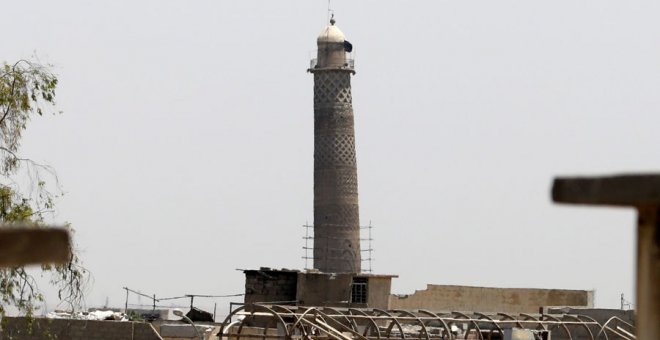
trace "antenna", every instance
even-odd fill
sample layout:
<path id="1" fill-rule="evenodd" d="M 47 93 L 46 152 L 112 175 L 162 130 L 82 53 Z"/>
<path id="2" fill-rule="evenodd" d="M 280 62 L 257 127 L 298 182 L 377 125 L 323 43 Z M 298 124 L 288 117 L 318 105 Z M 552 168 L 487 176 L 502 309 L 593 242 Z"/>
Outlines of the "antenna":
<path id="1" fill-rule="evenodd" d="M 331 4 L 331 0 L 328 0 L 328 4 L 327 17 L 326 23 L 330 21 L 332 14 L 332 18 L 334 16 L 333 9 L 332 11 Z"/>
<path id="2" fill-rule="evenodd" d="M 632 303 L 624 298 L 624 294 L 622 292 L 621 295 L 621 310 L 632 309 Z"/>

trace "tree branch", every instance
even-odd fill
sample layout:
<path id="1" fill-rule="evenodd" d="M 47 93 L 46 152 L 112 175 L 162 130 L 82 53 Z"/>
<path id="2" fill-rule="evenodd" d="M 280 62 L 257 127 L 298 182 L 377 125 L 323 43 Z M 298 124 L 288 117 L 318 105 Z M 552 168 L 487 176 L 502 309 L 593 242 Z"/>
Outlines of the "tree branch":
<path id="1" fill-rule="evenodd" d="M 0 124 L 1 126 L 4 122 L 10 111 L 12 105 L 10 104 L 12 103 L 8 103 L 4 113 L 1 119 L 0 120 Z M 12 97 L 13 99 L 15 88 L 16 80 L 15 76 L 12 82 L 12 84 L 10 93 L 10 97 Z"/>
<path id="2" fill-rule="evenodd" d="M 0 151 L 4 151 L 10 154 L 15 160 L 29 163 L 34 166 L 40 168 L 44 169 L 50 173 L 52 175 L 54 175 L 54 170 L 51 166 L 39 163 L 28 158 L 24 158 L 18 157 L 18 155 L 14 152 L 7 148 L 3 146 L 0 146 Z"/>

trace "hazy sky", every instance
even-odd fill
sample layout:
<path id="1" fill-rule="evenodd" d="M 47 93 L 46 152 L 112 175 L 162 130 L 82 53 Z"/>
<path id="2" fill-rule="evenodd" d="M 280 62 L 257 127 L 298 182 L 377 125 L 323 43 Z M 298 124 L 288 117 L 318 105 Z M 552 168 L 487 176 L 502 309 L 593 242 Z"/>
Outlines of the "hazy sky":
<path id="1" fill-rule="evenodd" d="M 621 292 L 633 299 L 635 235 L 633 210 L 553 205 L 549 193 L 553 177 L 560 175 L 589 175 L 659 170 L 658 129 L 660 122 L 660 1 L 645 1 L 365 1 L 334 1 L 337 23 L 355 47 L 357 75 L 353 78 L 361 221 L 374 224 L 374 272 L 400 274 L 393 284 L 394 293 L 411 293 L 429 283 L 509 287 L 595 289 L 598 307 L 618 307 Z M 55 221 L 73 223 L 84 262 L 95 276 L 87 304 L 124 306 L 124 286 L 159 296 L 242 293 L 244 276 L 236 268 L 276 267 L 303 268 L 303 224 L 313 218 L 313 78 L 305 71 L 327 17 L 327 1 L 80 1 L 7 1 L 2 8 L 0 59 L 10 62 L 36 54 L 61 76 L 57 102 L 65 114 L 33 120 L 25 134 L 23 155 L 56 167 L 66 194 L 59 202 Z M 200 300 L 200 306 L 225 305 L 230 299 Z"/>

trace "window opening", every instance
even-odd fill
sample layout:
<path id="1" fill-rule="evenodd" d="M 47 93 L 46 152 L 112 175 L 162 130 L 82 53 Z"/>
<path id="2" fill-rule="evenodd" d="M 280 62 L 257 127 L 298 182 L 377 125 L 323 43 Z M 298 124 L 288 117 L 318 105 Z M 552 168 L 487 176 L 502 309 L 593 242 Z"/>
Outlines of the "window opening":
<path id="1" fill-rule="evenodd" d="M 351 291 L 351 303 L 367 303 L 368 287 L 367 288 L 368 279 L 366 278 L 355 277 L 353 279 Z"/>

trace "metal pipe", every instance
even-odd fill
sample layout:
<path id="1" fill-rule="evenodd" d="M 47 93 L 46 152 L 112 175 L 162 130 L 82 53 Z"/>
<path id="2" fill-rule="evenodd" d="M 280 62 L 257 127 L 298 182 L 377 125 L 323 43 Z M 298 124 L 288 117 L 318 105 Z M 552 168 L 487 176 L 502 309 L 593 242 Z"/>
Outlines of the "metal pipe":
<path id="1" fill-rule="evenodd" d="M 248 327 L 231 328 L 231 317 L 242 315 L 251 318 L 252 322 L 275 323 L 290 336 L 294 335 L 304 337 L 314 330 L 322 334 L 314 334 L 314 338 L 325 339 L 346 340 L 344 335 L 351 334 L 352 339 L 372 340 L 401 338 L 419 340 L 460 339 L 466 336 L 476 336 L 480 338 L 490 337 L 494 332 L 503 334 L 504 329 L 516 327 L 537 331 L 541 329 L 563 329 L 569 338 L 575 338 L 576 334 L 570 334 L 577 329 L 587 330 L 587 338 L 591 332 L 588 327 L 605 331 L 603 326 L 594 320 L 585 316 L 562 314 L 544 314 L 541 320 L 538 315 L 520 314 L 522 315 L 476 313 L 472 312 L 454 312 L 447 314 L 438 314 L 425 311 L 387 311 L 375 309 L 336 308 L 302 307 L 295 309 L 283 306 L 247 305 L 229 314 L 221 329 L 221 337 L 236 339 L 243 337 L 250 338 Z M 452 333 L 451 325 L 469 325 L 472 330 L 462 329 L 457 333 Z M 624 334 L 615 326 L 605 328 L 610 332 Z M 636 330 L 630 325 L 626 324 L 625 332 L 631 334 Z M 277 338 L 280 336 L 261 335 L 267 337 Z M 599 338 L 602 333 L 594 337 Z"/>
<path id="2" fill-rule="evenodd" d="M 201 334 L 192 320 L 182 313 L 183 312 L 179 310 L 175 310 L 173 311 L 174 315 L 181 317 L 187 323 L 188 323 L 194 328 L 195 332 L 200 339 L 200 340 L 204 340 L 203 336 Z"/>

